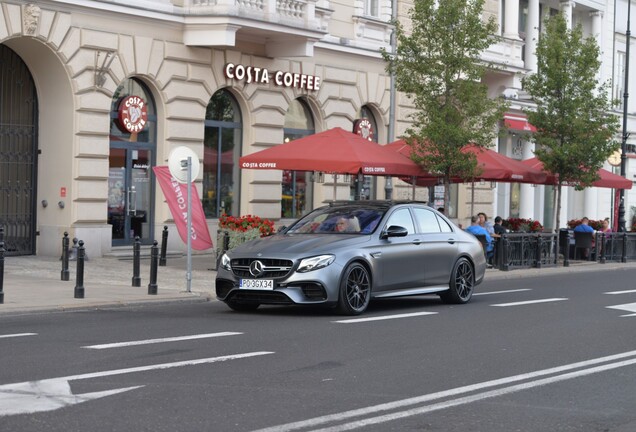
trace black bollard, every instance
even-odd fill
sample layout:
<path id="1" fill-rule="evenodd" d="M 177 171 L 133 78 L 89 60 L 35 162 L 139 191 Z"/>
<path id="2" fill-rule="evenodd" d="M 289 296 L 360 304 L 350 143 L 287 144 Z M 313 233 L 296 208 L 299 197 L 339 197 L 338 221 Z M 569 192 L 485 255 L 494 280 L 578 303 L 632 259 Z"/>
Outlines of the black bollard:
<path id="1" fill-rule="evenodd" d="M 167 250 L 168 228 L 166 225 L 163 229 L 162 236 L 161 253 L 159 261 L 159 266 L 166 266 L 167 263 L 166 258 Z"/>
<path id="2" fill-rule="evenodd" d="M 148 295 L 156 295 L 158 290 L 157 282 L 158 260 L 159 253 L 158 248 L 158 243 L 155 239 L 151 248 L 151 255 L 150 278 L 150 282 L 148 286 Z"/>
<path id="3" fill-rule="evenodd" d="M 0 241 L 0 304 L 3 304 L 4 302 L 3 282 L 4 276 L 4 255 L 5 251 L 4 246 L 4 241 Z"/>
<path id="4" fill-rule="evenodd" d="M 627 261 L 627 245 L 628 237 L 627 232 L 623 232 L 622 235 L 622 248 L 621 259 L 621 263 L 626 263 Z"/>
<path id="5" fill-rule="evenodd" d="M 141 246 L 140 237 L 136 235 L 133 247 L 133 268 L 132 287 L 141 287 L 140 268 L 140 264 Z"/>
<path id="6" fill-rule="evenodd" d="M 84 256 L 85 252 L 84 247 L 84 243 L 81 239 L 79 242 L 79 246 L 77 250 L 77 268 L 76 283 L 74 291 L 74 297 L 79 299 L 84 298 L 84 293 L 85 291 L 83 283 L 84 283 Z"/>
<path id="7" fill-rule="evenodd" d="M 69 262 L 69 243 L 68 232 L 64 232 L 64 236 L 62 240 L 62 260 L 61 281 L 70 281 Z"/>
<path id="8" fill-rule="evenodd" d="M 0 242 L 4 242 L 4 227 L 0 227 Z"/>

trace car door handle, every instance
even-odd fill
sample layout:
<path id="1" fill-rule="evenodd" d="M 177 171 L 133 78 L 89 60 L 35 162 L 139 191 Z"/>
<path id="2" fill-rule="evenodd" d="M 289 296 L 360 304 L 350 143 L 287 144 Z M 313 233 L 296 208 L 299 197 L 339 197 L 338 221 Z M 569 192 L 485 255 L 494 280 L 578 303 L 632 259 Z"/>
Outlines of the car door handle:
<path id="1" fill-rule="evenodd" d="M 446 241 L 450 244 L 453 244 L 457 241 L 453 238 L 451 238 Z"/>
<path id="2" fill-rule="evenodd" d="M 419 239 L 414 239 L 413 242 L 413 244 L 419 245 L 421 242 L 421 240 Z"/>

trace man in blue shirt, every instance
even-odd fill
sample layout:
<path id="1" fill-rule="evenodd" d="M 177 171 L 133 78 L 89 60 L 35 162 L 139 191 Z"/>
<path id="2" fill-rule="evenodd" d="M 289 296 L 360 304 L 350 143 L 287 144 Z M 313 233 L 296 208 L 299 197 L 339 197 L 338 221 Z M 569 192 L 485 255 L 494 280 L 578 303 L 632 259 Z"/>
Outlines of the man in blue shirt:
<path id="1" fill-rule="evenodd" d="M 486 256 L 489 260 L 494 254 L 494 247 L 493 243 L 492 238 L 486 229 L 479 225 L 479 216 L 471 216 L 471 225 L 465 230 L 475 235 L 484 235 L 487 241 L 486 248 Z"/>
<path id="2" fill-rule="evenodd" d="M 587 217 L 583 217 L 581 221 L 581 224 L 577 225 L 573 230 L 575 232 L 589 232 L 593 233 L 596 231 L 590 226 L 589 225 L 589 220 Z"/>

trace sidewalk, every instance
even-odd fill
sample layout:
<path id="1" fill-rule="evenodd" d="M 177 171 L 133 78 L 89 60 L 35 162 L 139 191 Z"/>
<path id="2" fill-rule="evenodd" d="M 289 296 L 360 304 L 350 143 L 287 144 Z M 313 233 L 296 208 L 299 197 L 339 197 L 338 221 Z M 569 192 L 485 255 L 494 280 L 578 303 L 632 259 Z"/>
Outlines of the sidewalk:
<path id="1" fill-rule="evenodd" d="M 61 281 L 62 261 L 58 258 L 34 256 L 15 256 L 5 257 L 3 290 L 4 294 L 4 304 L 0 304 L 0 314 L 25 313 L 39 311 L 59 311 L 142 304 L 180 301 L 185 302 L 208 301 L 215 298 L 214 287 L 216 272 L 211 270 L 213 266 L 213 254 L 192 255 L 191 292 L 187 292 L 186 270 L 187 266 L 187 257 L 167 257 L 167 266 L 159 266 L 157 273 L 157 295 L 148 295 L 148 285 L 150 281 L 150 259 L 141 257 L 140 268 L 141 287 L 132 287 L 133 267 L 133 259 L 103 258 L 91 258 L 84 263 L 84 299 L 74 299 L 77 272 L 76 261 L 69 262 L 70 281 Z"/>
<path id="2" fill-rule="evenodd" d="M 194 302 L 215 301 L 215 271 L 211 270 L 213 266 L 213 254 L 198 255 L 192 256 L 191 292 L 187 292 L 186 271 L 187 257 L 167 257 L 167 266 L 158 266 L 157 295 L 149 295 L 150 260 L 142 258 L 140 262 L 141 287 L 132 287 L 133 259 L 95 258 L 85 262 L 83 299 L 74 299 L 76 282 L 76 261 L 69 262 L 70 281 L 61 281 L 61 262 L 58 258 L 36 256 L 6 257 L 3 286 L 4 304 L 0 304 L 0 314 L 6 315 L 39 312 L 62 311 L 172 302 Z M 571 261 L 569 267 L 549 267 L 538 269 L 522 269 L 505 272 L 494 269 L 487 270 L 485 281 L 501 279 L 511 279 L 589 271 L 634 271 L 636 263 L 610 263 L 604 264 L 582 261 Z"/>

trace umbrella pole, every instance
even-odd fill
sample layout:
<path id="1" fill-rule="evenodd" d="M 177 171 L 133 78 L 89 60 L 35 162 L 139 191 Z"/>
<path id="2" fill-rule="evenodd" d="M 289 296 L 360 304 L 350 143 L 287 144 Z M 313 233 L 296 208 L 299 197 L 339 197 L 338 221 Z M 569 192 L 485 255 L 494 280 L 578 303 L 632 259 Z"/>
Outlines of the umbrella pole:
<path id="1" fill-rule="evenodd" d="M 475 187 L 475 183 L 473 179 L 471 189 L 471 212 L 470 216 L 472 217 L 474 214 L 474 199 Z"/>
<path id="2" fill-rule="evenodd" d="M 339 174 L 335 173 L 333 175 L 333 200 L 335 203 L 336 199 L 336 195 L 337 183 L 338 175 Z"/>
<path id="3" fill-rule="evenodd" d="M 412 176 L 412 200 L 415 201 L 416 195 L 416 176 Z M 430 202 L 430 199 L 429 200 Z"/>

